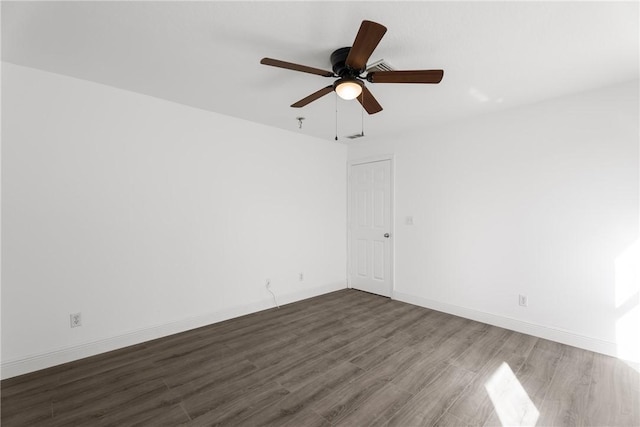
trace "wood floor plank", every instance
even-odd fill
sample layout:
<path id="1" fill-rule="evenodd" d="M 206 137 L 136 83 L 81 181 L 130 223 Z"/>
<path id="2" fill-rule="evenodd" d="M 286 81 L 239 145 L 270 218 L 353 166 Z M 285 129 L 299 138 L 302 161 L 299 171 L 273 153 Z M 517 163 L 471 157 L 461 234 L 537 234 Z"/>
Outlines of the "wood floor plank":
<path id="1" fill-rule="evenodd" d="M 192 393 L 190 389 L 182 388 L 170 389 L 170 403 L 181 403 L 190 416 L 199 417 L 204 413 L 220 407 L 226 408 L 228 405 L 238 401 L 244 401 L 251 404 L 253 397 L 248 397 L 260 395 L 264 390 L 278 392 L 284 389 L 272 378 L 263 378 L 257 370 L 251 372 L 242 374 L 231 380 L 224 382 L 213 382 L 202 388 L 196 393 Z"/>
<path id="2" fill-rule="evenodd" d="M 443 326 L 447 321 L 453 319 L 450 315 L 434 310 L 422 308 L 424 315 L 411 324 L 406 326 L 402 331 L 410 335 L 418 334 L 420 339 L 426 337 L 425 332 L 428 334 L 431 329 L 435 330 Z"/>
<path id="3" fill-rule="evenodd" d="M 355 290 L 347 289 L 233 319 L 10 379 L 1 381 L 2 427 L 138 425 L 145 426 L 271 425 L 302 426 L 360 425 L 499 425 L 503 424 L 485 386 L 506 364 L 511 371 L 510 381 L 500 382 L 495 390 L 504 394 L 516 383 L 540 413 L 537 425 L 583 425 L 640 426 L 638 373 L 619 360 L 545 340 Z"/>
<path id="4" fill-rule="evenodd" d="M 242 352 L 257 345 L 266 344 L 278 339 L 283 335 L 281 330 L 276 327 L 268 327 L 264 324 L 262 327 L 253 329 L 248 331 L 244 331 L 240 334 L 230 337 L 228 337 L 222 342 L 227 346 L 237 352 Z"/>
<path id="5" fill-rule="evenodd" d="M 102 392 L 97 384 L 94 384 L 95 394 L 93 398 L 89 398 L 84 394 L 78 394 L 59 402 L 54 402 L 53 409 L 53 425 L 59 426 L 80 425 L 89 425 L 111 413 L 116 413 L 124 409 L 139 405 L 150 400 L 166 395 L 167 389 L 165 384 L 161 381 L 154 381 L 144 382 L 118 390 L 113 390 L 109 393 Z"/>
<path id="6" fill-rule="evenodd" d="M 329 422 L 319 415 L 314 411 L 310 409 L 304 409 L 298 414 L 289 421 L 284 423 L 282 427 L 302 427 L 300 426 L 309 427 L 330 427 L 331 425 Z"/>
<path id="7" fill-rule="evenodd" d="M 72 412 L 78 407 L 85 406 L 89 403 L 96 401 L 110 401 L 112 404 L 118 397 L 126 395 L 129 391 L 134 390 L 141 385 L 155 385 L 155 389 L 162 391 L 166 389 L 158 371 L 154 369 L 140 369 L 139 371 L 111 375 L 100 374 L 93 378 L 83 378 L 70 383 L 66 383 L 58 387 L 52 394 L 53 396 L 52 401 L 55 415 L 57 416 L 62 413 Z"/>
<path id="8" fill-rule="evenodd" d="M 268 410 L 242 421 L 248 425 L 256 425 L 260 424 L 271 425 L 281 425 L 291 423 L 306 409 L 311 409 L 312 405 L 330 395 L 336 390 L 343 386 L 345 382 L 353 381 L 363 375 L 364 371 L 356 366 L 348 362 L 343 362 L 329 371 L 324 375 L 307 384 L 295 392 L 289 394 Z"/>
<path id="9" fill-rule="evenodd" d="M 449 365 L 442 374 L 417 394 L 412 397 L 388 422 L 388 426 L 409 426 L 432 425 L 446 413 L 449 408 L 456 400 L 473 380 L 476 374 L 461 368 Z"/>
<path id="10" fill-rule="evenodd" d="M 497 354 L 509 337 L 515 334 L 514 332 L 501 328 L 490 326 L 486 332 L 473 341 L 469 346 L 459 357 L 452 361 L 453 364 L 473 372 L 477 372 L 491 360 Z"/>
<path id="11" fill-rule="evenodd" d="M 446 412 L 435 422 L 434 427 L 453 427 L 470 426 L 474 425 L 470 421 L 464 420 L 453 415 L 448 412 Z"/>
<path id="12" fill-rule="evenodd" d="M 474 341 L 483 335 L 490 326 L 478 322 L 468 321 L 461 324 L 465 325 L 445 336 L 435 338 L 433 343 L 428 341 L 421 341 L 411 346 L 415 349 L 428 356 L 434 360 L 444 361 L 451 363 L 466 351 Z M 437 345 L 433 344 L 437 341 Z"/>
<path id="13" fill-rule="evenodd" d="M 422 357 L 412 366 L 397 375 L 392 381 L 396 385 L 402 389 L 411 393 L 412 394 L 416 394 L 432 382 L 445 371 L 449 364 L 443 361 L 433 360 L 429 358 Z"/>
<path id="14" fill-rule="evenodd" d="M 469 424 L 482 426 L 494 413 L 494 404 L 486 386 L 494 375 L 501 372 L 502 365 L 505 364 L 512 373 L 519 370 L 535 345 L 537 338 L 526 335 L 514 333 L 509 333 L 507 339 L 500 345 L 504 336 L 503 332 L 496 330 L 493 337 L 488 340 L 482 339 L 478 341 L 486 345 L 493 341 L 495 347 L 487 349 L 486 353 L 490 358 L 482 356 L 476 357 L 477 374 L 474 379 L 451 407 L 448 412 Z M 462 365 L 467 365 L 469 358 L 459 365 L 460 358 L 453 363 L 472 372 L 474 371 Z"/>
<path id="15" fill-rule="evenodd" d="M 471 320 L 458 317 L 446 317 L 449 315 L 443 314 L 443 316 L 436 321 L 431 328 L 426 329 L 416 336 L 419 340 L 421 345 L 415 348 L 426 354 L 432 350 L 437 349 L 454 335 L 466 329 L 473 329 L 477 337 L 483 330 L 483 326 L 477 322 Z"/>
<path id="16" fill-rule="evenodd" d="M 253 386 L 263 384 L 267 382 L 281 380 L 284 375 L 299 366 L 306 363 L 310 359 L 314 359 L 327 353 L 328 350 L 321 346 L 317 345 L 310 345 L 300 351 L 293 351 L 289 353 L 284 353 L 271 364 L 260 368 L 254 371 L 248 371 L 237 376 L 227 384 L 218 382 L 218 385 L 224 385 L 224 387 L 239 389 L 247 389 Z"/>
<path id="17" fill-rule="evenodd" d="M 1 415 L 2 419 L 2 425 L 7 426 L 33 426 L 40 425 L 42 426 L 51 425 L 53 416 L 52 403 L 49 399 L 49 401 L 39 402 L 27 407 L 17 408 L 11 408 L 12 404 L 3 403 Z"/>
<path id="18" fill-rule="evenodd" d="M 558 365 L 564 351 L 563 345 L 540 339 L 536 343 L 520 368 L 516 373 L 518 378 L 535 405 L 540 409 L 552 379 L 556 373 Z"/>
<path id="19" fill-rule="evenodd" d="M 540 409 L 539 425 L 570 426 L 585 424 L 585 416 L 589 402 L 589 389 L 594 357 L 594 353 L 572 347 L 566 346 L 559 362 Z"/>
<path id="20" fill-rule="evenodd" d="M 37 408 L 36 412 L 43 414 L 46 419 L 47 410 L 51 417 L 51 407 L 57 387 L 54 385 L 47 385 L 40 388 L 36 386 L 25 389 L 18 393 L 13 393 L 9 396 L 5 395 L 5 387 L 2 388 L 2 418 L 9 417 L 13 417 L 20 414 Z"/>
<path id="21" fill-rule="evenodd" d="M 104 413 L 100 418 L 91 421 L 97 425 L 117 427 L 125 425 L 161 426 L 160 425 L 174 426 L 178 425 L 189 420 L 188 416 L 180 404 L 168 404 L 161 399 L 149 399 L 136 406 L 131 405 Z"/>
<path id="22" fill-rule="evenodd" d="M 372 319 L 372 321 L 362 323 L 340 334 L 336 334 L 330 337 L 326 342 L 326 347 L 333 351 L 346 346 L 345 350 L 354 346 L 358 348 L 357 354 L 352 354 L 352 357 L 364 351 L 362 348 L 367 349 L 366 345 L 371 346 L 384 340 L 378 333 L 377 329 L 374 327 L 375 323 Z M 362 340 L 366 340 L 369 344 L 363 344 Z"/>
<path id="23" fill-rule="evenodd" d="M 364 426 L 381 425 L 389 420 L 413 395 L 400 389 L 391 383 L 387 383 L 385 386 L 371 396 L 360 405 L 347 415 L 333 425 L 345 427 L 352 426 Z"/>
<path id="24" fill-rule="evenodd" d="M 233 363 L 223 366 L 214 362 L 208 365 L 200 366 L 193 370 L 188 370 L 167 374 L 164 378 L 165 383 L 174 391 L 184 398 L 200 393 L 231 381 L 238 377 L 242 377 L 254 372 L 259 368 L 247 361 L 243 360 L 237 363 Z"/>
<path id="25" fill-rule="evenodd" d="M 221 403 L 214 393 L 205 393 L 193 396 L 183 401 L 183 405 L 192 420 L 186 424 L 196 426 L 220 424 L 232 424 L 242 420 L 248 418 L 255 413 L 261 411 L 266 407 L 273 405 L 284 397 L 290 393 L 275 382 L 271 382 L 235 398 Z"/>
<path id="26" fill-rule="evenodd" d="M 363 328 L 370 330 L 370 325 L 374 321 L 364 321 L 357 318 L 351 319 L 343 319 L 336 323 L 329 326 L 323 327 L 313 331 L 308 334 L 302 334 L 299 336 L 313 336 L 315 341 L 322 344 L 327 348 L 332 350 L 338 347 L 336 342 L 336 338 L 341 339 L 350 336 L 355 337 L 354 331 Z"/>
<path id="27" fill-rule="evenodd" d="M 348 344 L 343 343 L 343 345 L 316 358 L 307 360 L 303 363 L 291 369 L 281 376 L 279 380 L 283 386 L 292 391 L 299 387 L 309 380 L 321 375 L 335 365 L 352 359 L 356 356 L 368 350 L 375 343 L 380 343 L 387 340 L 378 336 L 376 332 L 372 332 Z"/>
<path id="28" fill-rule="evenodd" d="M 380 365 L 342 387 L 329 396 L 313 405 L 312 408 L 319 414 L 333 424 L 339 421 L 355 410 L 365 401 L 387 385 L 398 373 L 403 372 L 416 363 L 419 357 L 419 353 L 409 348 L 403 348 L 389 357 L 383 366 Z"/>
<path id="29" fill-rule="evenodd" d="M 536 409 L 540 411 L 545 396 L 549 388 L 552 379 L 556 373 L 556 369 L 559 361 L 564 351 L 564 345 L 541 339 L 536 339 L 535 343 L 524 362 L 516 372 L 516 377 L 531 400 Z M 486 426 L 503 426 L 496 412 L 492 411 L 491 415 L 487 419 L 484 424 Z M 518 334 L 524 337 L 530 337 L 526 335 Z M 511 362 L 510 365 L 516 365 Z"/>
<path id="30" fill-rule="evenodd" d="M 161 426 L 171 427 L 179 425 L 189 418 L 179 405 L 173 405 L 169 407 L 147 413 L 138 413 L 131 416 L 121 417 L 116 417 L 112 420 L 111 416 L 105 417 L 98 425 L 108 427 L 120 427 L 124 425 L 135 427 L 146 426 L 163 427 Z"/>
<path id="31" fill-rule="evenodd" d="M 617 423 L 624 425 L 630 425 L 640 418 L 640 374 L 632 367 L 620 360 L 607 356 L 595 354 L 591 383 L 589 391 L 587 410 L 585 416 L 585 425 L 613 425 Z"/>
<path id="32" fill-rule="evenodd" d="M 295 352 L 305 346 L 310 346 L 310 341 L 306 338 L 295 335 L 286 335 L 272 341 L 246 349 L 242 352 L 242 357 L 259 367 L 264 367 L 269 366 L 281 360 L 284 355 L 291 352 Z"/>
<path id="33" fill-rule="evenodd" d="M 196 362 L 203 360 L 207 356 L 210 358 L 222 358 L 232 356 L 237 352 L 219 341 L 219 337 L 211 337 L 203 338 L 193 338 L 189 341 L 163 349 L 156 350 L 150 359 L 153 363 L 163 367 L 165 369 L 172 369 L 171 365 L 178 366 Z"/>
<path id="34" fill-rule="evenodd" d="M 410 308 L 405 307 L 396 318 L 389 320 L 384 326 L 379 329 L 379 332 L 383 337 L 388 338 L 392 336 L 398 331 L 402 331 L 420 320 L 427 317 L 429 313 L 423 309 L 406 303 Z"/>
<path id="35" fill-rule="evenodd" d="M 422 357 L 420 353 L 410 348 L 400 348 L 398 351 L 392 354 L 382 362 L 376 365 L 374 365 L 368 370 L 368 374 L 374 377 L 387 382 L 391 382 L 401 374 L 415 366 Z"/>
<path id="36" fill-rule="evenodd" d="M 361 351 L 359 355 L 351 359 L 351 362 L 366 370 L 370 370 L 374 367 L 382 363 L 390 357 L 405 347 L 408 340 L 408 336 L 397 335 L 388 339 L 385 339 L 378 344 L 369 348 L 365 351 Z"/>

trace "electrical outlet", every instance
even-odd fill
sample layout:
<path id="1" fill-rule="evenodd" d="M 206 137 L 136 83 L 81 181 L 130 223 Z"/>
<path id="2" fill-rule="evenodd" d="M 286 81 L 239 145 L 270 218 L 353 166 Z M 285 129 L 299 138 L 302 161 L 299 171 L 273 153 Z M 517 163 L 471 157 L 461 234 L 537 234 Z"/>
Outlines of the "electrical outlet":
<path id="1" fill-rule="evenodd" d="M 525 307 L 529 306 L 528 305 L 528 297 L 525 295 L 519 295 L 519 305 Z"/>
<path id="2" fill-rule="evenodd" d="M 299 274 L 299 281 L 304 281 L 304 275 L 301 271 Z"/>
<path id="3" fill-rule="evenodd" d="M 81 313 L 73 313 L 75 314 L 70 314 L 70 327 L 73 328 L 82 326 L 82 324 Z"/>

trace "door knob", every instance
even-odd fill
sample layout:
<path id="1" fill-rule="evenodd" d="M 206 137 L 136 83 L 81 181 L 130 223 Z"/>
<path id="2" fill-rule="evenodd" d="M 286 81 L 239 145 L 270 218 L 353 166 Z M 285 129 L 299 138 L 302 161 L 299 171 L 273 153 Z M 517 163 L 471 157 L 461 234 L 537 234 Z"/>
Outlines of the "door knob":
<path id="1" fill-rule="evenodd" d="M 385 233 L 384 236 L 385 238 L 389 238 L 390 236 L 390 234 L 389 233 Z"/>

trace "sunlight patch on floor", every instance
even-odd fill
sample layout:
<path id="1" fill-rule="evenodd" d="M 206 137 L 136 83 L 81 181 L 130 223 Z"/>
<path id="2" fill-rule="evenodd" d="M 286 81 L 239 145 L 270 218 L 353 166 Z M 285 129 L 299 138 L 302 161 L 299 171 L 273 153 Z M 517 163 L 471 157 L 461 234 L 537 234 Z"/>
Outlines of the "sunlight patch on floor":
<path id="1" fill-rule="evenodd" d="M 493 404 L 495 410 L 503 426 L 535 426 L 540 414 L 524 389 L 507 363 L 503 362 L 488 381 L 485 383 L 485 387 Z"/>

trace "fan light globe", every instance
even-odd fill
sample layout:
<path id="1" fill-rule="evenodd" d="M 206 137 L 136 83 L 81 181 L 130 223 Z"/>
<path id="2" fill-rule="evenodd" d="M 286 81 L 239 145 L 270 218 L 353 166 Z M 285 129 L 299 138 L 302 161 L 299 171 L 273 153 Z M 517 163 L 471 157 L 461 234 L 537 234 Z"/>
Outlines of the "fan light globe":
<path id="1" fill-rule="evenodd" d="M 362 92 L 362 86 L 359 82 L 352 80 L 346 80 L 338 84 L 335 89 L 336 93 L 344 100 L 352 100 L 358 97 Z"/>

